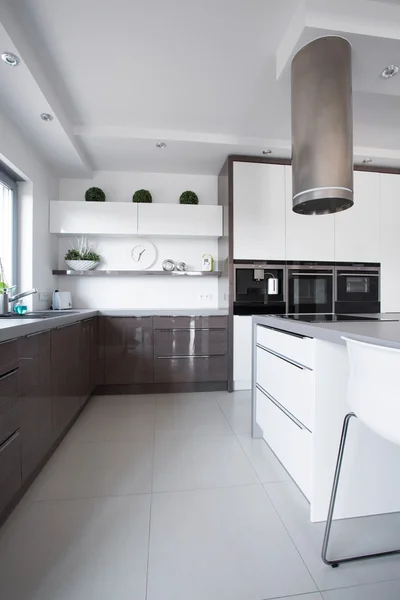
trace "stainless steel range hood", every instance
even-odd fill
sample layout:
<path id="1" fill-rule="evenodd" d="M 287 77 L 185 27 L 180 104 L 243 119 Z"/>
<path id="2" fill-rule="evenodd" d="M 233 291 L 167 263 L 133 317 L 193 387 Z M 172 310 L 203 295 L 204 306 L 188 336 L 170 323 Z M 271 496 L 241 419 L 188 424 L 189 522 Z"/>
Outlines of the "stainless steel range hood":
<path id="1" fill-rule="evenodd" d="M 308 215 L 319 215 L 335 213 L 350 208 L 353 204 L 353 136 L 351 46 L 344 38 L 334 36 L 316 39 L 301 49 L 292 60 L 291 77 L 292 146 L 293 212 Z"/>

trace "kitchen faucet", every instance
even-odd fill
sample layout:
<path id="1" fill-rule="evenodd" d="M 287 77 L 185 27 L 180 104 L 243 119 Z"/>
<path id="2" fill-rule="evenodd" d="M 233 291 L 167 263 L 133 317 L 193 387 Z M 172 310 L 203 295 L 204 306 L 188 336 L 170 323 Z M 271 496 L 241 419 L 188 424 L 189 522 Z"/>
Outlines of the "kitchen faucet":
<path id="1" fill-rule="evenodd" d="M 15 289 L 15 285 L 12 288 L 4 289 L 2 294 L 3 298 L 3 302 L 2 307 L 0 305 L 0 314 L 8 314 L 10 311 L 10 304 L 26 296 L 34 294 L 38 292 L 36 288 L 23 292 L 14 295 L 10 295 L 11 290 Z"/>

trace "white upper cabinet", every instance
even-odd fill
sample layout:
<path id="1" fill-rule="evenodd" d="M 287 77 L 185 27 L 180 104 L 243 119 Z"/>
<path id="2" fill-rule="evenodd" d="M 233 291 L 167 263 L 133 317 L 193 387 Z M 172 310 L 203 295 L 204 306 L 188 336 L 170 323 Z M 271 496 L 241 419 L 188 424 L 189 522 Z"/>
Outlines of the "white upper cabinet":
<path id="1" fill-rule="evenodd" d="M 292 207 L 292 170 L 290 166 L 285 167 L 286 173 L 286 260 L 334 261 L 334 215 L 329 215 L 314 216 L 308 215 L 300 215 L 293 212 Z"/>
<path id="2" fill-rule="evenodd" d="M 193 205 L 165 204 L 161 203 L 153 204 L 138 204 L 138 231 L 139 235 L 144 235 L 186 237 L 192 236 L 203 237 L 218 237 L 222 236 L 222 207 L 217 205 Z"/>
<path id="3" fill-rule="evenodd" d="M 380 222 L 381 254 L 381 310 L 384 312 L 400 312 L 400 271 L 399 267 L 400 259 L 400 237 L 399 233 L 400 225 L 400 175 L 384 174 L 379 175 L 380 183 L 380 196 L 381 218 Z"/>
<path id="4" fill-rule="evenodd" d="M 99 234 L 112 235 L 133 235 L 137 234 L 138 213 L 137 204 L 125 202 L 97 202 L 75 201 L 52 201 L 50 204 L 50 233 L 64 234 L 101 235 Z"/>
<path id="5" fill-rule="evenodd" d="M 339 213 L 335 214 L 335 260 L 353 262 L 380 262 L 380 234 L 379 230 L 380 210 L 379 177 L 378 173 L 354 171 L 354 204 L 352 208 Z"/>
<path id="6" fill-rule="evenodd" d="M 124 202 L 52 201 L 50 205 L 50 233 L 77 235 L 136 235 L 190 237 L 220 237 L 222 233 L 222 207 L 215 205 L 185 205 L 160 203 L 152 204 L 141 204 Z"/>
<path id="7" fill-rule="evenodd" d="M 285 167 L 281 165 L 245 162 L 233 162 L 233 226 L 234 260 L 285 260 Z"/>

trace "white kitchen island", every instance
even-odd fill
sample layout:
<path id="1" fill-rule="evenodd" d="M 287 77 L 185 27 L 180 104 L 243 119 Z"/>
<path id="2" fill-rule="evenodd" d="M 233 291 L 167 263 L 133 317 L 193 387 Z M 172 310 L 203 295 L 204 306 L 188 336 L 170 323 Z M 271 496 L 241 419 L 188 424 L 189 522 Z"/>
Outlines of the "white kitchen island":
<path id="1" fill-rule="evenodd" d="M 254 316 L 253 321 L 253 364 L 252 397 L 253 406 L 252 437 L 262 437 L 277 456 L 310 503 L 310 518 L 312 522 L 326 520 L 343 419 L 346 413 L 351 412 L 346 400 L 348 369 L 347 352 L 343 336 L 388 346 L 400 348 L 400 321 L 365 322 L 307 323 L 269 316 Z M 400 511 L 400 448 L 376 435 L 357 420 L 353 420 L 350 426 L 334 518 L 346 518 Z M 400 314 L 382 316 L 399 320 Z"/>

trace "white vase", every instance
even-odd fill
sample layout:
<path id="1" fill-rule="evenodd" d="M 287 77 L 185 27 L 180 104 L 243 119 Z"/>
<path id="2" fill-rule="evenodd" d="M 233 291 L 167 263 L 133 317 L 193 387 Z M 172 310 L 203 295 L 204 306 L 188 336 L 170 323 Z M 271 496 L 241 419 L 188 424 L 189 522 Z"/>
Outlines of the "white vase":
<path id="1" fill-rule="evenodd" d="M 67 260 L 65 261 L 68 267 L 73 270 L 80 271 L 92 270 L 96 268 L 99 264 L 100 263 L 96 261 L 84 260 Z"/>

